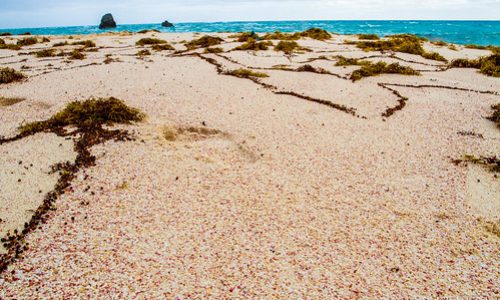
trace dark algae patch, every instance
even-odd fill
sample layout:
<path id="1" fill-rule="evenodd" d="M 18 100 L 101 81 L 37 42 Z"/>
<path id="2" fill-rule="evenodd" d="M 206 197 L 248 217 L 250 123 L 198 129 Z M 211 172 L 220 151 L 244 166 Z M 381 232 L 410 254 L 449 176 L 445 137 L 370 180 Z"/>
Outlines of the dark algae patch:
<path id="1" fill-rule="evenodd" d="M 461 164 L 462 163 L 466 163 L 464 164 L 470 163 L 474 164 L 481 165 L 490 171 L 496 173 L 500 173 L 500 158 L 496 156 L 481 156 L 477 157 L 473 155 L 466 154 L 461 158 L 463 159 L 458 159 L 451 161 L 457 165 Z"/>
<path id="2" fill-rule="evenodd" d="M 297 42 L 293 41 L 280 41 L 274 48 L 275 51 L 279 51 L 284 52 L 287 54 L 291 54 L 295 51 L 310 51 L 309 49 L 299 46 Z"/>
<path id="3" fill-rule="evenodd" d="M 363 40 L 378 40 L 381 38 L 378 35 L 374 34 L 358 34 L 358 39 Z"/>
<path id="4" fill-rule="evenodd" d="M 25 78 L 25 75 L 11 68 L 5 67 L 4 68 L 0 68 L 0 84 L 10 83 L 12 82 L 19 81 Z"/>
<path id="5" fill-rule="evenodd" d="M 113 98 L 102 98 L 96 99 L 92 98 L 82 102 L 71 102 L 62 110 L 47 120 L 24 124 L 19 128 L 20 132 L 17 136 L 9 139 L 0 139 L 0 145 L 6 143 L 18 140 L 40 132 L 51 132 L 63 137 L 73 137 L 75 150 L 78 155 L 74 163 L 69 162 L 57 164 L 52 167 L 52 172 L 59 173 L 60 177 L 53 190 L 46 195 L 42 203 L 33 214 L 30 220 L 24 224 L 24 228 L 19 231 L 9 232 L 1 240 L 8 253 L 0 254 L 0 272 L 4 272 L 10 264 L 20 258 L 23 252 L 29 248 L 26 239 L 28 234 L 47 222 L 51 211 L 55 210 L 55 201 L 67 191 L 79 171 L 94 165 L 97 158 L 91 154 L 90 149 L 94 146 L 111 140 L 120 141 L 126 141 L 132 139 L 126 130 L 111 130 L 103 127 L 104 125 L 127 124 L 143 120 L 144 116 L 139 110 L 129 107 L 119 99 Z M 67 126 L 76 127 L 70 131 L 65 131 Z"/>

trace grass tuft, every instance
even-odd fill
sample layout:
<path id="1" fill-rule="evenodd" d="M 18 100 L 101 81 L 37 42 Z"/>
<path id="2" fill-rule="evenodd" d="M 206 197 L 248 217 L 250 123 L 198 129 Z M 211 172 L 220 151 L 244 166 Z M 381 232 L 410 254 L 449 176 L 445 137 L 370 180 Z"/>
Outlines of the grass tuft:
<path id="1" fill-rule="evenodd" d="M 261 39 L 266 40 L 278 40 L 287 41 L 296 40 L 300 39 L 300 33 L 288 34 L 290 33 L 283 33 L 279 31 L 275 31 L 274 33 L 268 33 L 264 35 Z"/>
<path id="2" fill-rule="evenodd" d="M 38 43 L 38 41 L 36 37 L 27 37 L 29 38 L 24 38 L 17 41 L 17 45 L 22 46 L 26 46 L 33 45 Z"/>
<path id="3" fill-rule="evenodd" d="M 19 81 L 25 78 L 25 75 L 11 68 L 6 67 L 4 68 L 0 68 L 0 84 L 10 83 L 12 82 Z"/>
<path id="4" fill-rule="evenodd" d="M 285 54 L 290 54 L 294 52 L 295 51 L 300 51 L 298 50 L 305 51 L 311 51 L 310 49 L 302 47 L 299 46 L 297 42 L 293 41 L 280 41 L 274 48 L 275 51 L 281 51 L 287 53 Z"/>
<path id="5" fill-rule="evenodd" d="M 358 34 L 358 39 L 363 40 L 378 40 L 381 38 L 378 35 L 374 34 Z"/>
<path id="6" fill-rule="evenodd" d="M 175 48 L 169 44 L 167 43 L 163 44 L 156 44 L 152 45 L 151 49 L 155 51 L 160 51 L 175 50 Z"/>
<path id="7" fill-rule="evenodd" d="M 492 106 L 491 108 L 493 109 L 493 114 L 487 118 L 495 123 L 500 130 L 500 103 L 496 103 L 498 104 Z"/>
<path id="8" fill-rule="evenodd" d="M 80 49 L 75 49 L 69 53 L 68 58 L 72 60 L 81 60 L 85 59 L 85 54 L 82 53 Z"/>
<path id="9" fill-rule="evenodd" d="M 66 41 L 62 42 L 55 43 L 54 42 L 53 47 L 59 47 L 68 45 L 68 42 Z"/>
<path id="10" fill-rule="evenodd" d="M 91 48 L 96 47 L 96 46 L 95 42 L 94 42 L 90 40 L 86 40 L 82 41 L 79 41 L 71 43 L 71 45 L 81 45 L 87 48 Z"/>
<path id="11" fill-rule="evenodd" d="M 496 77 L 500 77 L 500 53 L 496 53 L 489 56 L 481 57 L 477 59 L 457 59 L 452 61 L 449 65 L 450 67 L 465 68 L 472 68 L 479 69 L 479 72 L 488 76 Z"/>
<path id="12" fill-rule="evenodd" d="M 218 47 L 213 47 L 209 48 L 206 48 L 204 52 L 205 53 L 222 53 L 225 51 L 222 48 Z"/>
<path id="13" fill-rule="evenodd" d="M 142 57 L 151 55 L 151 52 L 149 50 L 145 49 L 143 50 L 141 50 L 136 53 L 136 56 Z"/>
<path id="14" fill-rule="evenodd" d="M 241 33 L 229 36 L 229 38 L 235 38 L 237 42 L 247 42 L 253 40 L 257 40 L 261 38 L 254 32 L 243 32 Z"/>
<path id="15" fill-rule="evenodd" d="M 240 51 L 248 50 L 255 51 L 264 50 L 268 50 L 269 46 L 271 46 L 274 44 L 270 41 L 268 41 L 258 42 L 254 40 L 250 40 L 245 43 L 239 46 L 234 48 L 233 50 L 242 50 Z"/>
<path id="16" fill-rule="evenodd" d="M 34 53 L 37 58 L 41 58 L 50 57 L 56 56 L 55 51 L 54 49 L 45 49 L 38 51 L 34 52 Z"/>
<path id="17" fill-rule="evenodd" d="M 399 63 L 388 64 L 384 62 L 370 63 L 372 62 L 365 62 L 360 69 L 356 70 L 351 74 L 350 78 L 352 81 L 356 81 L 366 77 L 376 76 L 382 74 L 392 74 L 413 75 L 419 75 L 421 73 L 409 67 L 399 65 Z"/>
<path id="18" fill-rule="evenodd" d="M 31 135 L 39 132 L 50 131 L 68 126 L 85 127 L 89 127 L 97 125 L 112 125 L 116 123 L 122 123 L 126 124 L 143 120 L 144 116 L 139 110 L 129 107 L 121 100 L 112 97 L 110 98 L 91 98 L 81 102 L 77 101 L 69 103 L 63 110 L 57 113 L 49 119 L 44 121 L 38 121 L 22 125 L 19 129 L 21 135 Z"/>
<path id="19" fill-rule="evenodd" d="M 198 39 L 193 40 L 185 44 L 186 47 L 190 50 L 196 49 L 199 48 L 205 48 L 221 44 L 224 40 L 218 37 L 208 36 L 206 35 Z"/>
<path id="20" fill-rule="evenodd" d="M 243 78 L 265 78 L 270 76 L 264 73 L 256 72 L 246 69 L 236 69 L 238 70 L 229 71 L 228 74 L 238 77 Z"/>
<path id="21" fill-rule="evenodd" d="M 448 62 L 448 60 L 440 54 L 436 52 L 424 52 L 421 56 L 427 59 L 439 61 L 446 62 Z"/>
<path id="22" fill-rule="evenodd" d="M 161 39 L 151 38 L 142 38 L 136 42 L 136 45 L 139 46 L 152 45 L 163 44 L 167 44 L 167 41 Z"/>
<path id="23" fill-rule="evenodd" d="M 330 33 L 329 33 L 325 30 L 318 28 L 311 28 L 307 30 L 300 33 L 300 36 L 303 37 L 307 37 L 318 40 L 326 40 L 331 38 L 332 37 Z"/>
<path id="24" fill-rule="evenodd" d="M 4 97 L 0 96 L 0 107 L 10 106 L 21 102 L 26 100 L 25 98 L 13 97 Z"/>

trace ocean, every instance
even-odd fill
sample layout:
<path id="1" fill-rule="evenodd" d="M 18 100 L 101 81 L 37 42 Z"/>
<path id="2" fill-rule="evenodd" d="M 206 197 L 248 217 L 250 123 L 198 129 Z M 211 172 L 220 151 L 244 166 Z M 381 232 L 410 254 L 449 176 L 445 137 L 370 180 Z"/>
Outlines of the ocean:
<path id="1" fill-rule="evenodd" d="M 302 31 L 312 27 L 317 27 L 341 34 L 373 33 L 382 36 L 403 33 L 410 33 L 433 40 L 439 40 L 459 44 L 471 44 L 500 46 L 500 21 L 256 21 L 254 22 L 222 22 L 200 23 L 181 23 L 175 24 L 175 28 L 166 28 L 158 24 L 140 24 L 120 25 L 110 31 L 126 31 L 135 32 L 146 29 L 155 29 L 165 32 L 238 32 L 246 31 L 265 32 L 272 32 L 277 30 L 287 32 Z M 27 32 L 38 35 L 67 35 L 90 34 L 104 32 L 96 26 L 82 26 L 35 28 L 0 29 L 0 32 L 9 32 L 13 34 L 19 34 Z"/>

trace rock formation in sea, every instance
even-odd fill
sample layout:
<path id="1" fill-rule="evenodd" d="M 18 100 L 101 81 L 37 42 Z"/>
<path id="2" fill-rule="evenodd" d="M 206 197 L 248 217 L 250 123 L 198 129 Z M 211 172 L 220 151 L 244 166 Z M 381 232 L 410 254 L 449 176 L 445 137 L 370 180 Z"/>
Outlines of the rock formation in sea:
<path id="1" fill-rule="evenodd" d="M 166 20 L 167 21 L 164 21 L 161 25 L 164 27 L 174 27 L 174 24 L 173 24 Z"/>
<path id="2" fill-rule="evenodd" d="M 107 13 L 109 14 L 106 14 L 102 17 L 101 22 L 99 26 L 99 29 L 114 28 L 116 28 L 116 23 L 112 15 L 113 14 Z"/>

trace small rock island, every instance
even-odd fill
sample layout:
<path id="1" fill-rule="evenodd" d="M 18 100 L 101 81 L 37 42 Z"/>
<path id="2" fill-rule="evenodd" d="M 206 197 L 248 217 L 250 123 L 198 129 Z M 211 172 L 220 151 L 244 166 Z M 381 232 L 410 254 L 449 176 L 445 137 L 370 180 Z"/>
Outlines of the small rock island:
<path id="1" fill-rule="evenodd" d="M 111 13 L 107 13 L 102 17 L 101 22 L 99 26 L 99 29 L 114 28 L 117 26 L 115 21 Z"/>

